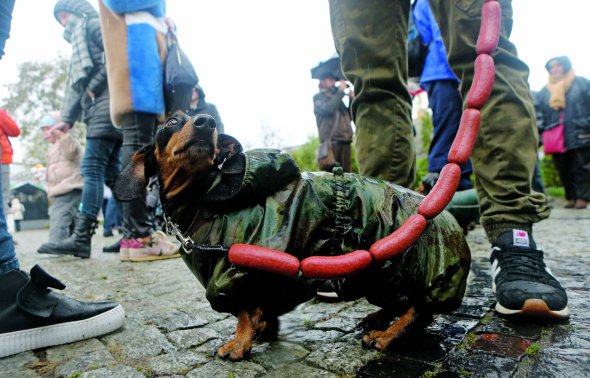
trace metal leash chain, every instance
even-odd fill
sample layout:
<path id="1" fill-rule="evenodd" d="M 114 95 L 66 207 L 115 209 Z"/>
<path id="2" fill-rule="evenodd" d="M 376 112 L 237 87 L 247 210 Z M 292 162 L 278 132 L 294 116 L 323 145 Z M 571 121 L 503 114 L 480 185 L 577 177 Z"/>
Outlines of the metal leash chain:
<path id="1" fill-rule="evenodd" d="M 195 243 L 189 236 L 185 236 L 180 230 L 178 224 L 173 222 L 164 214 L 165 225 L 166 233 L 175 237 L 181 244 L 186 254 L 190 254 L 194 251 L 203 252 L 208 252 L 227 253 L 229 249 L 221 245 L 217 245 L 199 244 Z"/>

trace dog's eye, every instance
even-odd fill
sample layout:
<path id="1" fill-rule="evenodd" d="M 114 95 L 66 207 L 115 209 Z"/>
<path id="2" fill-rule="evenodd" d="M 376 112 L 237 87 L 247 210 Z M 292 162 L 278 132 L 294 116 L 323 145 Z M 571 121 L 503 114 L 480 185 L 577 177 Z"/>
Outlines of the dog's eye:
<path id="1" fill-rule="evenodd" d="M 166 126 L 174 126 L 178 124 L 179 122 L 178 118 L 172 117 L 166 121 Z"/>

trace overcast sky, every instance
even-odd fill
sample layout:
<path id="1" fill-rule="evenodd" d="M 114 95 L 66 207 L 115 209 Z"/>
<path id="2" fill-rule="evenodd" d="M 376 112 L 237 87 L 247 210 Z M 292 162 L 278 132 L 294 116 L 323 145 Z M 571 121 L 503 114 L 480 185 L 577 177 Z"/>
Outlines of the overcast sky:
<path id="1" fill-rule="evenodd" d="M 333 54 L 334 50 L 330 27 L 327 0 L 278 1 L 274 0 L 241 1 L 237 0 L 168 0 L 167 14 L 176 21 L 180 42 L 196 68 L 208 100 L 217 105 L 228 133 L 233 135 L 250 147 L 257 147 L 261 134 L 261 124 L 280 131 L 283 146 L 302 144 L 316 129 L 313 113 L 312 97 L 317 90 L 317 81 L 310 78 L 310 68 Z M 550 57 L 561 55 L 569 56 L 578 75 L 590 77 L 590 53 L 586 41 L 590 34 L 590 2 L 583 0 L 517 0 L 513 2 L 514 24 L 512 37 L 521 57 L 531 68 L 530 82 L 532 90 L 540 90 L 548 77 L 543 66 Z M 7 42 L 5 57 L 0 62 L 0 85 L 15 81 L 16 64 L 30 60 L 49 60 L 60 50 L 69 57 L 70 47 L 62 38 L 63 29 L 53 17 L 53 0 L 16 0 L 11 37 Z M 6 93 L 0 88 L 0 97 Z"/>

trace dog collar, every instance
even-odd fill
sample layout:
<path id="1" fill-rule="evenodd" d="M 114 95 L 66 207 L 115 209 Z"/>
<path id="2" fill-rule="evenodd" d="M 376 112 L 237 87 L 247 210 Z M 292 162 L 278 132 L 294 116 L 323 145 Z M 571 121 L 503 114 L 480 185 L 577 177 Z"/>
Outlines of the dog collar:
<path id="1" fill-rule="evenodd" d="M 164 213 L 163 217 L 164 217 L 166 233 L 173 236 L 181 243 L 182 247 L 187 255 L 192 253 L 192 251 L 205 252 L 216 252 L 228 254 L 229 249 L 221 245 L 198 244 L 193 241 L 189 236 L 185 236 L 180 230 L 178 224 L 172 222 Z"/>

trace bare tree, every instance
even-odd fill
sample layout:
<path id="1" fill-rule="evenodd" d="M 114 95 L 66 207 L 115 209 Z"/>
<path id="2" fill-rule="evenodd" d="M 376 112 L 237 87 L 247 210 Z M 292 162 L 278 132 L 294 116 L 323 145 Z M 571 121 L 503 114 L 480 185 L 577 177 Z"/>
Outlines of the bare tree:
<path id="1" fill-rule="evenodd" d="M 23 165 L 29 168 L 40 162 L 44 162 L 47 145 L 43 140 L 38 125 L 43 115 L 51 111 L 60 110 L 64 93 L 69 58 L 59 55 L 54 59 L 50 61 L 33 61 L 22 63 L 17 67 L 17 77 L 15 82 L 5 86 L 8 93 L 7 97 L 2 100 L 2 108 L 6 109 L 16 121 L 21 129 L 21 144 L 25 150 Z M 71 131 L 80 142 L 84 142 L 85 127 L 78 125 Z"/>
<path id="2" fill-rule="evenodd" d="M 281 149 L 284 143 L 284 140 L 279 130 L 271 125 L 269 121 L 263 120 L 260 127 L 260 136 L 259 140 L 261 140 L 263 147 L 274 148 Z"/>

